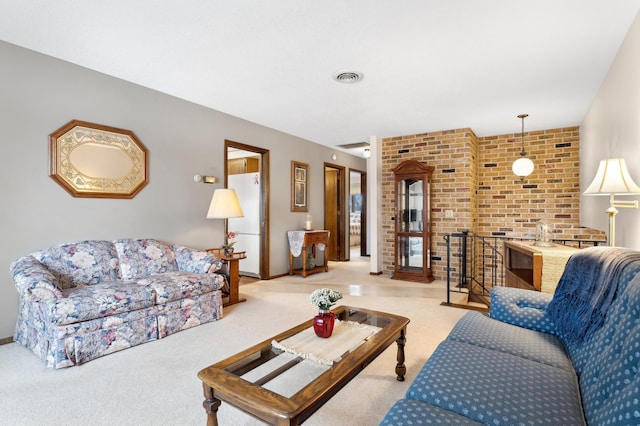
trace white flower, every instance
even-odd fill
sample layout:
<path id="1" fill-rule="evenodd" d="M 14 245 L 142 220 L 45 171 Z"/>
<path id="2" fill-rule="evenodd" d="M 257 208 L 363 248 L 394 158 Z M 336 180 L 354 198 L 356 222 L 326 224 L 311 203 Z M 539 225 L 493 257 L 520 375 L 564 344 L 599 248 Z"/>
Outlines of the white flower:
<path id="1" fill-rule="evenodd" d="M 158 247 L 154 246 L 148 246 L 144 251 L 146 255 L 149 259 L 158 259 L 162 256 L 162 252 Z"/>
<path id="2" fill-rule="evenodd" d="M 111 316 L 106 318 L 102 325 L 103 328 L 106 329 L 115 327 L 119 326 L 123 324 L 123 320 L 120 318 L 114 318 L 114 316 Z"/>
<path id="3" fill-rule="evenodd" d="M 335 304 L 337 300 L 342 298 L 341 292 L 327 288 L 317 289 L 318 290 L 313 291 L 309 298 L 309 302 L 314 305 L 318 306 L 319 309 L 324 310 L 329 310 L 331 306 Z"/>
<path id="4" fill-rule="evenodd" d="M 60 299 L 57 304 L 56 307 L 56 313 L 61 316 L 66 316 L 70 314 L 75 313 L 76 309 L 75 304 L 69 299 Z"/>
<path id="5" fill-rule="evenodd" d="M 92 266 L 94 262 L 94 257 L 88 253 L 79 251 L 74 254 L 71 258 L 72 263 L 76 268 L 81 269 L 88 268 Z"/>

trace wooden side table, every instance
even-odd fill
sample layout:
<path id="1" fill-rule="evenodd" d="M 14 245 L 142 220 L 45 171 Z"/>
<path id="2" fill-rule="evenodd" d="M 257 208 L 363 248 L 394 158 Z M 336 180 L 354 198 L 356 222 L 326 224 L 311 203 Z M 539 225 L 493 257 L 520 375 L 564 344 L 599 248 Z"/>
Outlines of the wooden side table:
<path id="1" fill-rule="evenodd" d="M 319 230 L 317 231 L 288 231 L 288 238 L 290 247 L 289 256 L 290 275 L 300 272 L 305 279 L 307 275 L 323 271 L 328 272 L 328 265 L 326 252 L 330 235 L 330 231 L 326 230 Z M 322 265 L 317 265 L 311 269 L 307 269 L 307 247 L 311 247 L 312 253 L 315 259 L 316 249 L 316 245 L 322 245 L 325 251 Z M 300 269 L 294 269 L 294 257 L 301 256 L 302 265 Z M 300 250 L 299 254 L 296 252 Z"/>
<path id="2" fill-rule="evenodd" d="M 240 298 L 239 293 L 239 261 L 246 258 L 246 252 L 244 251 L 234 252 L 231 256 L 227 256 L 222 248 L 212 248 L 205 250 L 208 252 L 223 260 L 224 263 L 228 265 L 229 279 L 229 291 L 228 302 L 223 305 L 227 306 L 246 301 L 246 298 Z"/>

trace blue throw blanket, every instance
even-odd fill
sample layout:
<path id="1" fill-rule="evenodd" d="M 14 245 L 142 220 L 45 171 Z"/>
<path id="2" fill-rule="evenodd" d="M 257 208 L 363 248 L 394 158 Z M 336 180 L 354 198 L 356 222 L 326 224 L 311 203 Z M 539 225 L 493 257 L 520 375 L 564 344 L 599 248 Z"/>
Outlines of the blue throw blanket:
<path id="1" fill-rule="evenodd" d="M 593 247 L 587 249 L 583 249 L 572 255 L 560 280 L 547 310 L 560 336 L 568 343 L 579 343 L 587 338 L 602 325 L 608 309 L 615 296 L 620 276 L 624 268 L 632 262 L 640 259 L 640 252 L 625 248 L 609 247 Z"/>

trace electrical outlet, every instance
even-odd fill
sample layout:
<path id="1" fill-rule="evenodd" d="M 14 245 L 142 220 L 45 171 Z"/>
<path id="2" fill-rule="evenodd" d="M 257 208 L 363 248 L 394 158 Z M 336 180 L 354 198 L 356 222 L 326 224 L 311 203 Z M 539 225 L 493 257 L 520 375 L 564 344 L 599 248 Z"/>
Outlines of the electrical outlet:
<path id="1" fill-rule="evenodd" d="M 451 210 L 445 210 L 445 218 L 453 218 L 454 216 L 453 211 Z"/>

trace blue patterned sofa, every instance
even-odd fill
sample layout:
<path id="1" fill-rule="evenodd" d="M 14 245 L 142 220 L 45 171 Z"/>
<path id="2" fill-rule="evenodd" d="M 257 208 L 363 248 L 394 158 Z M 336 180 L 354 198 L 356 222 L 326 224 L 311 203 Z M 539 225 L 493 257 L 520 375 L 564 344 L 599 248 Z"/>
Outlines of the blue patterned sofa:
<path id="1" fill-rule="evenodd" d="M 418 425 L 441 424 L 470 425 L 640 425 L 640 272 L 640 252 L 620 248 L 594 247 L 579 251 L 570 258 L 554 295 L 513 288 L 497 287 L 492 290 L 490 316 L 475 311 L 465 314 L 431 356 L 407 391 L 405 398 L 397 401 L 382 420 L 381 425 Z"/>
<path id="2" fill-rule="evenodd" d="M 225 284 L 224 275 L 216 273 L 222 266 L 221 260 L 208 253 L 152 239 L 120 239 L 113 241 L 92 240 L 70 243 L 44 249 L 23 257 L 13 262 L 10 269 L 20 297 L 20 305 L 14 339 L 31 350 L 50 367 L 59 368 L 78 365 L 104 355 L 143 343 L 165 337 L 178 331 L 222 318 L 222 300 L 221 289 Z"/>

